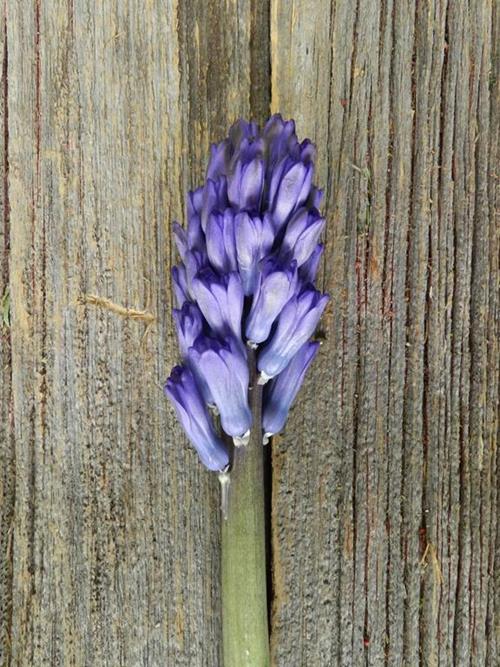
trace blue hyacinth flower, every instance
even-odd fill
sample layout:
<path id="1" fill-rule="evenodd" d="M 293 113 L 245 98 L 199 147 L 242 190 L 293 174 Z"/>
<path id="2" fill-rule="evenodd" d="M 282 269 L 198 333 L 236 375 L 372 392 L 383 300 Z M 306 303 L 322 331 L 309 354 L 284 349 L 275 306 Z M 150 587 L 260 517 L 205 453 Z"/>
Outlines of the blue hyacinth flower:
<path id="1" fill-rule="evenodd" d="M 277 113 L 261 129 L 256 123 L 239 120 L 231 128 L 226 138 L 211 147 L 205 182 L 187 194 L 187 227 L 174 223 L 173 232 L 181 262 L 171 270 L 176 306 L 173 313 L 183 365 L 174 369 L 165 389 L 189 438 L 207 467 L 219 471 L 228 465 L 232 452 L 224 443 L 224 433 L 238 446 L 247 443 L 251 428 L 271 435 L 282 429 L 292 402 L 317 351 L 317 344 L 309 341 L 329 298 L 314 288 L 323 249 L 320 238 L 325 222 L 319 211 L 323 192 L 313 184 L 315 147 L 309 140 L 298 141 L 293 120 L 285 120 Z M 249 379 L 259 373 L 259 384 L 270 381 L 263 391 L 262 422 L 254 424 L 249 404 Z"/>

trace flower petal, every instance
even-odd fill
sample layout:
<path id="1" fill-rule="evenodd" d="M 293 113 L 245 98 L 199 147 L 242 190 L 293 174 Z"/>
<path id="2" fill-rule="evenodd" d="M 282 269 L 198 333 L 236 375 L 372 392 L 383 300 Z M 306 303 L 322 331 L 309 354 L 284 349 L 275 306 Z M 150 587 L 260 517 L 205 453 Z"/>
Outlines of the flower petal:
<path id="1" fill-rule="evenodd" d="M 173 309 L 172 313 L 176 327 L 179 342 L 179 346 L 182 356 L 186 358 L 188 349 L 193 345 L 196 340 L 201 334 L 203 330 L 203 318 L 200 310 L 197 305 L 191 302 L 185 302 L 181 309 Z"/>
<path id="2" fill-rule="evenodd" d="M 170 400 L 185 431 L 188 438 L 197 451 L 203 464 L 210 470 L 224 470 L 230 462 L 226 446 L 216 434 L 211 419 L 205 406 L 191 371 L 187 367 L 175 366 L 165 385 L 165 393 Z"/>
<path id="3" fill-rule="evenodd" d="M 186 270 L 183 265 L 173 267 L 171 272 L 174 292 L 176 299 L 177 305 L 180 309 L 189 298 L 189 291 L 187 281 Z"/>
<path id="4" fill-rule="evenodd" d="M 249 375 L 247 366 L 242 354 L 242 350 L 236 342 L 231 348 L 214 341 L 200 341 L 189 350 L 189 358 L 206 381 L 220 414 L 221 424 L 225 432 L 232 437 L 241 437 L 250 429 L 252 418 L 248 403 L 248 387 Z"/>
<path id="5" fill-rule="evenodd" d="M 318 342 L 306 342 L 296 353 L 286 368 L 266 386 L 264 392 L 263 429 L 267 437 L 280 432 L 283 428 L 287 419 L 290 408 L 303 382 L 307 370 L 317 353 L 320 345 Z"/>
<path id="6" fill-rule="evenodd" d="M 273 260 L 268 260 L 262 273 L 254 296 L 251 310 L 247 319 L 246 332 L 247 339 L 253 343 L 261 343 L 268 338 L 273 323 L 285 305 L 293 295 L 297 284 L 297 266 L 295 262 L 283 268 Z"/>
<path id="7" fill-rule="evenodd" d="M 241 322 L 244 296 L 240 278 L 238 274 L 233 272 L 225 276 L 218 276 L 210 269 L 204 269 L 197 274 L 192 282 L 192 289 L 201 311 L 209 324 L 218 335 L 223 336 L 230 331 L 237 338 L 241 338 Z"/>
<path id="8" fill-rule="evenodd" d="M 318 291 L 307 288 L 297 297 L 293 297 L 284 308 L 278 319 L 276 330 L 271 339 L 259 354 L 258 361 L 258 369 L 270 378 L 274 377 L 284 370 L 294 355 L 313 333 L 329 298 L 328 295 L 321 295 Z"/>
<path id="9" fill-rule="evenodd" d="M 316 277 L 321 257 L 324 250 L 324 245 L 320 243 L 321 244 L 317 244 L 311 255 L 305 263 L 299 268 L 299 276 L 304 284 L 313 283 Z"/>

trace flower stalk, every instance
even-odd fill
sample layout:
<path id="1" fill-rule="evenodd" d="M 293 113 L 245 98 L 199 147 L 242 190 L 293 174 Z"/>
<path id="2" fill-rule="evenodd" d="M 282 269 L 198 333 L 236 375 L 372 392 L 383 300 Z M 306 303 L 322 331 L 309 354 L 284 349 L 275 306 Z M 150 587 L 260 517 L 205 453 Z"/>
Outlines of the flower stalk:
<path id="1" fill-rule="evenodd" d="M 255 427 L 251 429 L 249 445 L 234 448 L 234 456 L 228 489 L 228 505 L 227 518 L 222 519 L 222 611 L 224 667 L 267 667 L 270 663 L 269 652 L 265 532 L 262 432 L 260 428 L 262 404 L 262 386 L 257 383 L 255 354 L 251 349 L 248 354 L 250 373 L 249 403 Z"/>

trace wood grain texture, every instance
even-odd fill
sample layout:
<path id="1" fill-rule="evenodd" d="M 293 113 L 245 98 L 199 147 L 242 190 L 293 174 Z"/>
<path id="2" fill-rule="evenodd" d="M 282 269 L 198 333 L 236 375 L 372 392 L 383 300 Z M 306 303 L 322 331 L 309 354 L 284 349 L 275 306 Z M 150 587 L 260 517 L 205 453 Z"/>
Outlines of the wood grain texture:
<path id="1" fill-rule="evenodd" d="M 4 658 L 9 645 L 12 594 L 12 525 L 14 502 L 15 473 L 14 444 L 12 433 L 11 351 L 8 315 L 2 307 L 0 314 L 0 665 L 4 664 Z M 0 303 L 5 307 L 9 292 L 9 260 L 10 228 L 7 180 L 8 176 L 8 120 L 6 103 L 7 97 L 7 68 L 8 64 L 6 40 L 5 6 L 0 13 L 0 70 L 1 74 L 0 95 L 0 267 Z"/>
<path id="2" fill-rule="evenodd" d="M 272 443 L 273 660 L 277 667 L 328 667 L 338 665 L 496 665 L 500 659 L 498 384 L 498 46 L 500 42 L 498 9 L 491 0 L 376 0 L 260 1 L 137 0 L 8 0 L 3 4 L 0 41 L 1 296 L 10 287 L 12 323 L 1 328 L 0 515 L 0 666 L 5 667 L 95 667 L 220 666 L 219 525 L 217 481 L 197 464 L 160 390 L 176 355 L 171 323 L 171 221 L 182 218 L 185 192 L 203 178 L 209 143 L 221 139 L 239 114 L 264 121 L 270 109 L 296 118 L 298 133 L 318 143 L 318 183 L 324 187 L 328 222 L 321 282 L 333 299 L 322 324 L 324 343 L 284 433 Z M 155 315 L 153 326 L 87 300 L 86 294 Z"/>
<path id="3" fill-rule="evenodd" d="M 16 481 L 12 541 L 12 573 L 8 561 L 2 568 L 2 592 L 10 587 L 13 613 L 4 620 L 9 636 L 2 636 L 2 665 L 22 666 L 63 665 L 68 666 L 219 665 L 220 640 L 218 491 L 216 478 L 203 471 L 186 443 L 160 388 L 177 355 L 172 343 L 170 267 L 176 257 L 171 242 L 171 222 L 182 217 L 186 188 L 200 181 L 211 141 L 221 138 L 235 117 L 250 114 L 251 72 L 250 42 L 257 37 L 253 5 L 209 2 L 94 2 L 90 0 L 12 1 L 7 4 L 10 235 L 10 282 L 12 298 L 12 375 Z M 157 317 L 153 327 L 82 300 L 88 294 L 110 299 L 114 304 L 151 312 Z M 9 514 L 9 471 L 2 464 L 4 513 Z M 2 430 L 8 422 L 8 403 L 2 402 Z M 2 529 L 2 556 L 9 551 Z M 8 344 L 1 351 L 8 358 Z"/>
<path id="4" fill-rule="evenodd" d="M 332 297 L 332 308 L 324 323 L 325 344 L 287 429 L 273 444 L 273 557 L 274 567 L 273 652 L 276 665 L 498 665 L 498 599 L 494 584 L 498 577 L 497 522 L 498 291 L 498 241 L 495 224 L 498 118 L 493 6 L 490 2 L 321 1 L 313 13 L 309 2 L 283 3 L 271 0 L 272 109 L 296 117 L 299 133 L 317 141 L 320 161 L 318 181 L 325 186 L 328 229 L 322 281 Z"/>

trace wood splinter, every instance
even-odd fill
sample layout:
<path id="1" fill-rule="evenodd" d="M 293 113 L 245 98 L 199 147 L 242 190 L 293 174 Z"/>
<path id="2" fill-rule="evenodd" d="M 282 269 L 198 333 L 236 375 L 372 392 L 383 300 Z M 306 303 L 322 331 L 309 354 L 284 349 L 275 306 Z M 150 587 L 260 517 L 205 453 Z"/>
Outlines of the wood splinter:
<path id="1" fill-rule="evenodd" d="M 143 321 L 150 325 L 156 321 L 156 317 L 151 313 L 146 310 L 138 310 L 131 308 L 127 308 L 113 302 L 109 299 L 90 294 L 86 294 L 81 299 L 81 303 L 86 304 L 95 305 L 106 309 L 116 314 L 126 318 Z"/>

